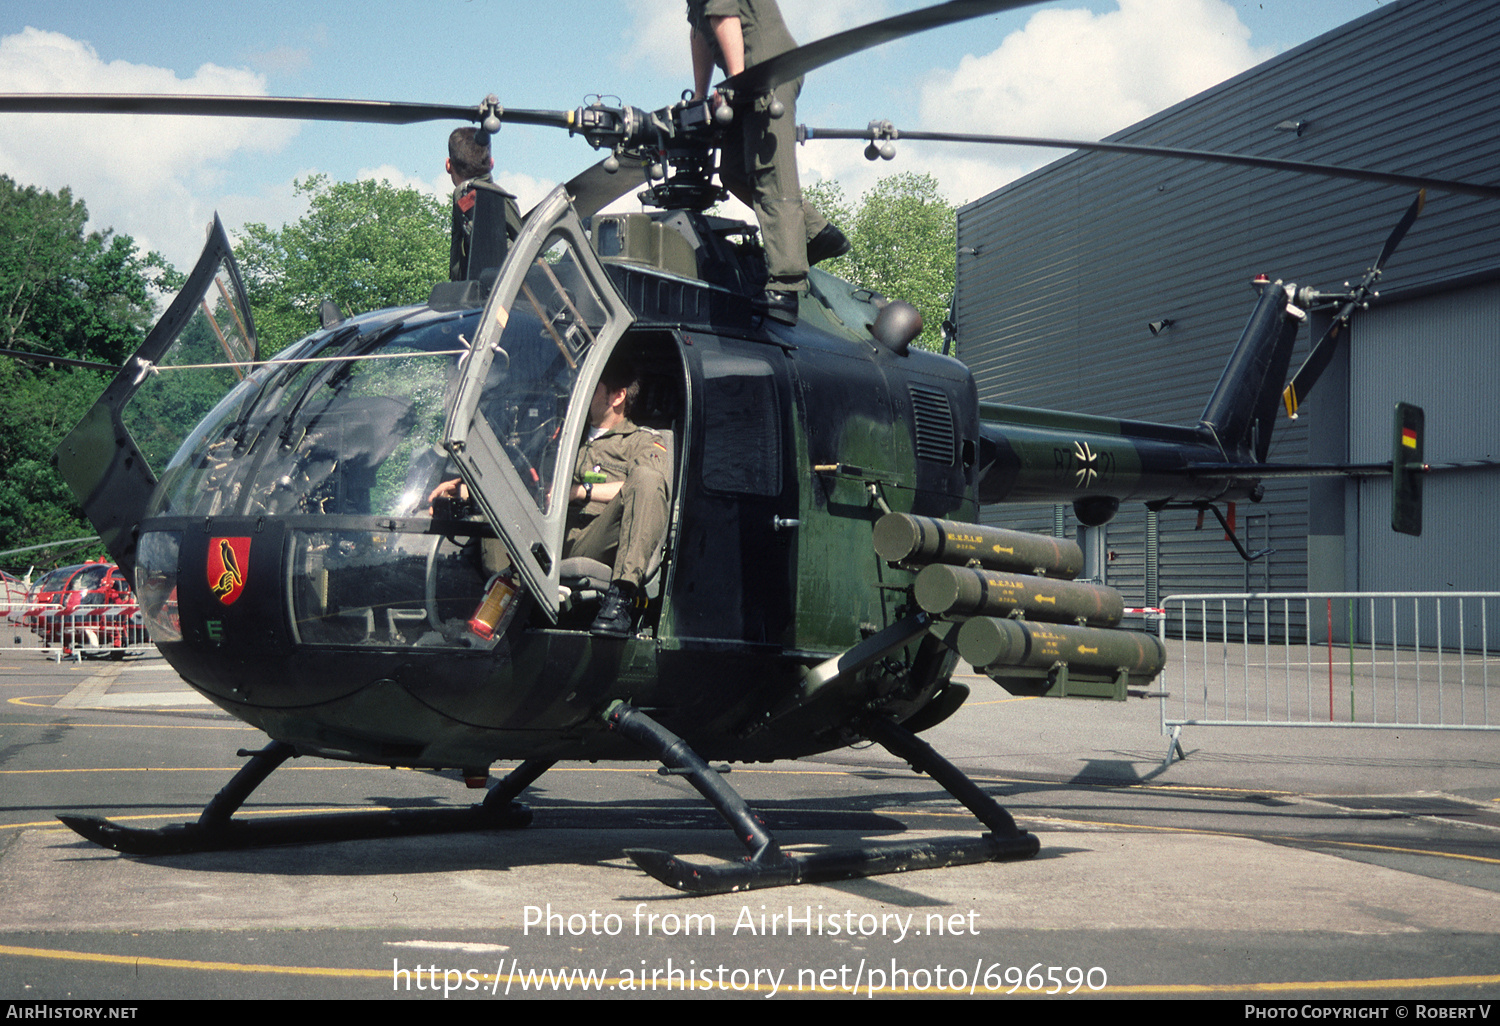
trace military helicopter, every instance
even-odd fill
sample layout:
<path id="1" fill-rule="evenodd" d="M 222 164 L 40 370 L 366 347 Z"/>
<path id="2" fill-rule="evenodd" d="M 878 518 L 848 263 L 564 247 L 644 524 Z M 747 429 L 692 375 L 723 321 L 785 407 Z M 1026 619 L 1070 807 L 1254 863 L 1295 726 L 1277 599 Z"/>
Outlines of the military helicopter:
<path id="1" fill-rule="evenodd" d="M 976 525 L 982 502 L 1067 501 L 1096 524 L 1126 500 L 1202 507 L 1256 494 L 1296 332 L 1311 302 L 1359 303 L 1268 281 L 1198 426 L 1189 429 L 983 406 L 962 362 L 909 347 L 920 326 L 914 310 L 814 270 L 794 327 L 756 309 L 766 270 L 752 227 L 704 213 L 722 193 L 712 178 L 723 124 L 708 101 L 684 100 L 655 112 L 596 103 L 569 111 L 508 111 L 492 97 L 476 108 L 277 98 L 7 96 L 0 110 L 232 114 L 402 123 L 430 119 L 551 125 L 579 134 L 609 156 L 545 198 L 509 239 L 499 198 L 481 196 L 466 280 L 436 284 L 427 304 L 345 318 L 328 310 L 322 329 L 264 363 L 227 235 L 217 221 L 183 291 L 56 455 L 59 467 L 116 561 L 131 572 L 153 641 L 193 687 L 272 738 L 192 823 L 146 830 L 89 817 L 61 817 L 83 836 L 126 853 L 155 854 L 346 838 L 526 826 L 532 814 L 514 799 L 558 760 L 652 760 L 685 777 L 718 811 L 748 850 L 744 862 L 703 866 L 649 848 L 628 851 L 637 864 L 670 887 L 710 893 L 1032 856 L 1040 841 L 917 735 L 958 711 L 970 689 L 951 678 L 959 654 L 1014 693 L 1118 698 L 1150 681 L 1164 660 L 1156 639 L 1119 629 L 1119 594 L 1080 582 L 1077 546 Z M 610 361 L 625 356 L 640 373 L 637 420 L 662 432 L 672 457 L 671 520 L 634 634 L 620 641 L 586 630 L 608 569 L 562 558 L 569 482 L 596 386 Z M 988 828 L 984 835 L 790 855 L 710 762 L 793 758 L 873 739 L 943 785 Z M 521 762 L 471 808 L 240 821 L 232 814 L 285 759 L 297 756 L 460 771 L 483 787 L 495 762 Z M 877 22 L 783 54 L 724 84 L 744 96 L 896 36 L 1020 4 L 959 0 Z M 154 422 L 172 416 L 170 367 L 198 366 L 213 352 L 228 392 L 177 448 L 156 440 Z M 459 475 L 474 505 L 427 505 L 434 483 Z M 615 198 L 642 186 L 656 213 L 599 214 Z M 1496 194 L 1485 186 L 1385 175 L 1403 184 Z M 862 133 L 878 155 L 896 133 L 880 123 Z M 1421 450 L 1400 453 L 1387 470 L 1414 475 Z M 1272 161 L 1290 171 L 1364 174 Z"/>

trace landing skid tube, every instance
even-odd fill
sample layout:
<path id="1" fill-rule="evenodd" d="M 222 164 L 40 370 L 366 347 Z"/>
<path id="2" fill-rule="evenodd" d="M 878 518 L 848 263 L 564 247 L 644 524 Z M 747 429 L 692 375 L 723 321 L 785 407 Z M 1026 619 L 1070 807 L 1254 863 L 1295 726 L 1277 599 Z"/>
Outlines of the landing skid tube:
<path id="1" fill-rule="evenodd" d="M 155 828 L 126 827 L 100 817 L 61 815 L 57 818 L 84 838 L 124 854 L 149 856 L 245 849 L 297 843 L 309 843 L 525 827 L 533 821 L 530 809 L 511 800 L 552 765 L 552 760 L 534 760 L 521 764 L 490 791 L 482 802 L 465 808 L 401 810 L 272 817 L 249 820 L 232 820 L 232 815 L 276 768 L 296 753 L 292 745 L 275 740 L 263 750 L 249 754 L 253 756 L 205 808 L 198 821 Z"/>
<path id="2" fill-rule="evenodd" d="M 668 768 L 680 771 L 730 825 L 750 853 L 744 862 L 706 865 L 688 862 L 662 850 L 628 848 L 626 853 L 643 870 L 671 888 L 698 894 L 712 894 L 1032 857 L 1039 849 L 1039 838 L 1018 828 L 1009 814 L 954 766 L 909 731 L 888 720 L 873 717 L 860 724 L 861 731 L 919 771 L 929 774 L 991 830 L 978 838 L 944 838 L 905 844 L 852 848 L 802 855 L 786 855 L 749 805 L 682 740 L 629 704 L 619 701 L 606 714 L 610 726 L 651 753 Z"/>

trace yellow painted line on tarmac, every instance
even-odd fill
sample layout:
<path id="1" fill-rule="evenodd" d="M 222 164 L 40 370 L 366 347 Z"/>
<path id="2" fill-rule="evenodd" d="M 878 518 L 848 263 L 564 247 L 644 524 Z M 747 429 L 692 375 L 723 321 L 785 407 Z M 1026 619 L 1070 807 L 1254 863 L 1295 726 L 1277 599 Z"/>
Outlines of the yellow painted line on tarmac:
<path id="1" fill-rule="evenodd" d="M 1478 862 L 1486 864 L 1500 865 L 1500 858 L 1487 857 L 1457 853 L 1347 841 L 1341 841 L 1292 835 L 1254 834 L 1192 828 L 1123 823 L 1108 821 L 1089 821 L 1020 813 L 1017 818 L 1033 821 L 1080 826 L 1211 836 L 1262 841 L 1282 841 L 1305 847 L 1341 847 Z"/>
<path id="2" fill-rule="evenodd" d="M 33 775 L 87 773 L 150 773 L 195 772 L 236 773 L 242 766 L 203 767 L 115 767 L 0 770 L 0 776 L 11 775 Z M 392 769 L 386 766 L 351 763 L 327 766 L 285 766 L 279 768 L 278 772 L 322 772 L 348 770 L 370 771 L 375 770 L 388 772 Z"/>
<path id="3" fill-rule="evenodd" d="M 390 970 L 287 966 L 178 959 L 131 955 L 114 955 L 65 950 L 35 948 L 0 945 L 0 955 L 145 967 L 218 972 L 230 972 L 347 978 L 390 979 Z"/>
<path id="4" fill-rule="evenodd" d="M 1080 989 L 1079 995 L 1223 995 L 1407 989 L 1492 985 L 1500 981 L 1500 975 L 1462 976 L 1360 980 L 1285 981 L 1232 984 L 1151 984 L 1106 986 L 1098 990 Z M 395 985 L 393 970 L 259 964 L 94 953 L 79 951 L 0 945 L 0 956 L 195 971 L 391 981 Z M 485 973 L 474 976 L 488 988 L 502 982 L 523 987 L 521 993 L 564 993 L 573 990 L 630 991 L 647 989 L 642 979 L 626 977 L 595 977 L 588 986 L 583 983 L 587 970 L 536 967 L 523 973 L 513 972 L 496 980 L 496 974 Z M 855 987 L 840 992 L 866 994 L 922 994 L 928 996 L 967 996 L 974 992 L 997 997 L 1006 993 L 1006 988 L 944 989 L 913 987 Z M 740 993 L 771 993 L 770 985 L 706 986 L 697 978 L 674 983 L 653 979 L 648 990 L 719 990 Z M 830 993 L 828 988 L 781 985 L 779 993 Z M 1035 996 L 1040 992 L 1018 990 L 1019 996 Z"/>
<path id="5" fill-rule="evenodd" d="M 0 723 L 0 728 L 21 726 L 36 727 L 54 727 L 61 725 L 77 728 L 165 729 L 170 730 L 230 730 L 249 731 L 260 733 L 259 729 L 243 723 L 218 726 L 214 725 L 182 724 L 114 723 L 95 723 L 55 720 L 40 722 L 16 721 Z M 194 709 L 195 713 L 202 709 Z"/>
<path id="6" fill-rule="evenodd" d="M 0 770 L 0 776 L 85 773 L 238 772 L 243 765 L 202 767 L 117 767 L 28 769 Z M 381 764 L 346 763 L 327 766 L 306 766 L 288 765 L 280 767 L 277 772 L 336 771 L 342 770 L 428 772 L 430 768 L 392 767 Z M 655 774 L 655 764 L 617 767 L 582 766 L 578 767 L 556 767 L 549 769 L 547 775 L 574 773 L 646 773 Z M 856 771 L 838 770 L 797 770 L 737 769 L 736 773 L 764 775 L 790 775 L 843 776 L 856 775 Z M 496 773 L 497 778 L 503 777 L 505 773 Z"/>
<path id="7" fill-rule="evenodd" d="M 1276 838 L 1294 841 L 1308 846 L 1326 845 L 1373 850 L 1404 854 L 1422 855 L 1500 865 L 1500 858 L 1496 858 L 1472 855 L 1354 842 L 1316 840 L 1310 841 L 1297 838 Z"/>
<path id="8" fill-rule="evenodd" d="M 362 812 L 381 812 L 396 811 L 393 807 L 369 806 L 355 809 L 326 807 L 316 808 L 253 810 L 238 809 L 234 814 L 236 819 L 264 816 L 286 816 L 328 814 L 337 815 L 352 815 Z M 192 812 L 167 814 L 146 814 L 127 816 L 113 816 L 107 817 L 111 823 L 137 822 L 155 820 L 167 820 L 184 821 Z M 72 830 L 54 819 L 49 820 L 0 825 L 0 830 L 29 828 L 36 829 L 46 829 L 67 834 Z"/>
<path id="9" fill-rule="evenodd" d="M 1463 986 L 1479 986 L 1500 983 L 1500 974 L 1422 978 L 1397 978 L 1370 980 L 1291 981 L 1242 984 L 1197 985 L 1187 984 L 1139 985 L 1108 986 L 1100 991 L 1087 993 L 1129 995 L 1189 995 L 1293 993 L 1352 990 L 1411 989 Z"/>

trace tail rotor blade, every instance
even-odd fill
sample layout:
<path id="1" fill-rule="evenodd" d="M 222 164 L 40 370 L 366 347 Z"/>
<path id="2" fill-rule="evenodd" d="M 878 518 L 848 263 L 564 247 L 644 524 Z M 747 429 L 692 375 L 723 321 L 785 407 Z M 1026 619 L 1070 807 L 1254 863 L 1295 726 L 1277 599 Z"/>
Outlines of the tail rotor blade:
<path id="1" fill-rule="evenodd" d="M 1426 190 L 1421 189 L 1388 237 L 1374 264 L 1353 291 L 1321 338 L 1312 346 L 1307 357 L 1283 392 L 1283 403 L 1291 420 L 1298 418 L 1300 405 L 1333 357 L 1340 337 L 1355 309 L 1363 304 L 1381 273 L 1384 265 L 1392 255 L 1425 206 Z"/>
<path id="2" fill-rule="evenodd" d="M 1331 361 L 1336 349 L 1345 320 L 1336 319 L 1313 346 L 1304 362 L 1283 391 L 1283 403 L 1290 419 L 1297 419 L 1301 403 Z"/>
<path id="3" fill-rule="evenodd" d="M 1426 192 L 1424 187 L 1417 195 L 1391 233 L 1375 263 L 1374 267 L 1378 272 L 1394 252 L 1425 206 Z"/>

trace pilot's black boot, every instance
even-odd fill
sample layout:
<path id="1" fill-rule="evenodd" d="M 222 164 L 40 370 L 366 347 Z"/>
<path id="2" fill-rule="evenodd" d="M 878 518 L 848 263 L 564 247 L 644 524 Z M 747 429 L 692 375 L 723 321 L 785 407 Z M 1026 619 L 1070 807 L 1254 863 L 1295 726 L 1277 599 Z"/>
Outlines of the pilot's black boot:
<path id="1" fill-rule="evenodd" d="M 806 247 L 809 266 L 815 266 L 822 261 L 842 256 L 851 250 L 852 244 L 842 231 L 830 223 L 808 242 Z"/>
<path id="2" fill-rule="evenodd" d="M 637 586 L 626 581 L 614 581 L 602 600 L 600 609 L 590 628 L 590 632 L 595 635 L 618 638 L 627 638 L 632 632 L 632 612 Z"/>

